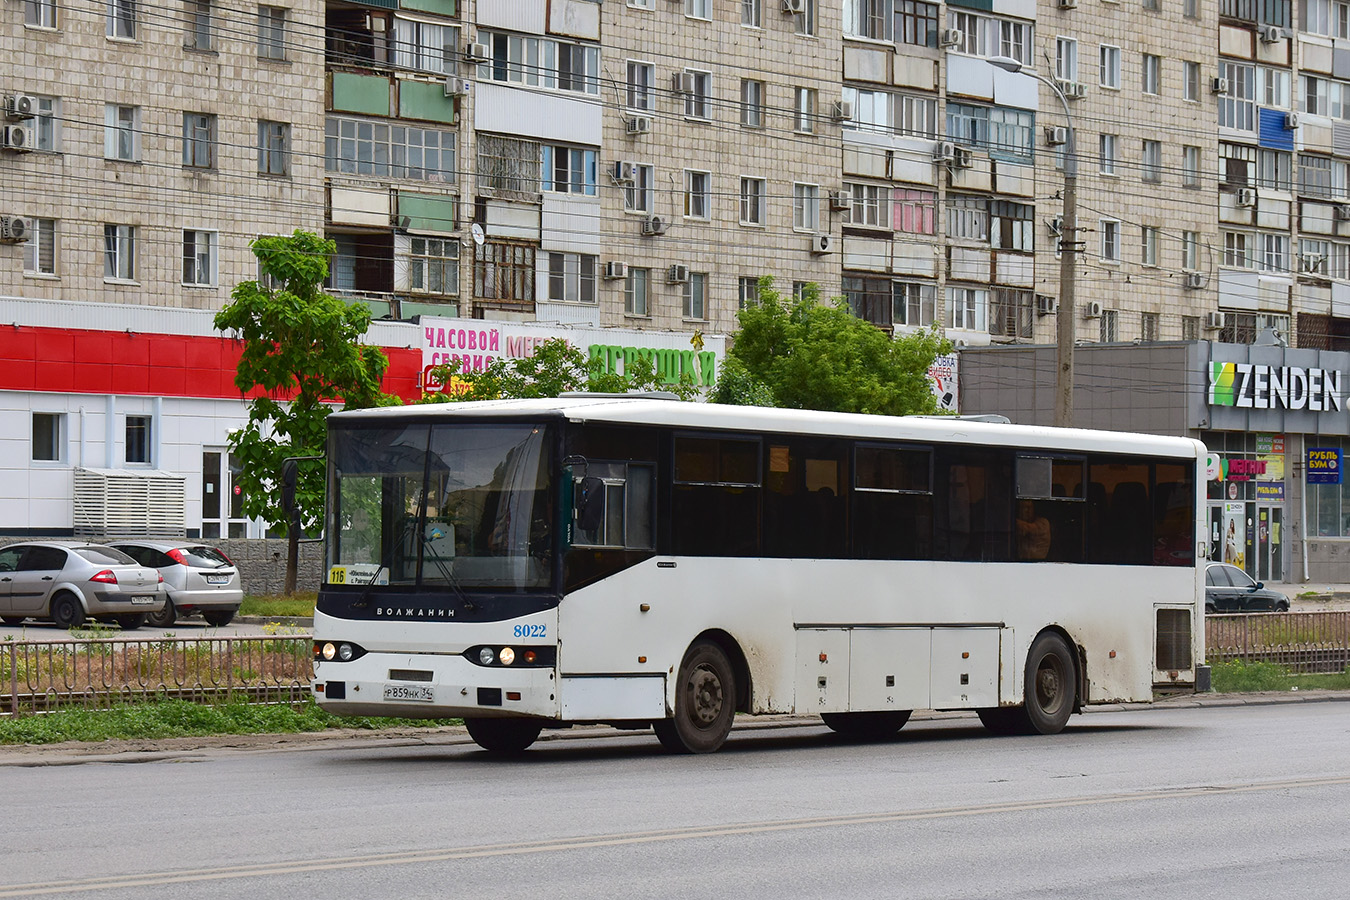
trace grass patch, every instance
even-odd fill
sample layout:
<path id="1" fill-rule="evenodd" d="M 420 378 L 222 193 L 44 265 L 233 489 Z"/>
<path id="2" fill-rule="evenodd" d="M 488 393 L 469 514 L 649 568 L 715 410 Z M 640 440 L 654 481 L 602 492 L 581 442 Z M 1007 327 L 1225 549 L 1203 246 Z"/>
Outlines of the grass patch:
<path id="1" fill-rule="evenodd" d="M 275 595 L 245 596 L 239 611 L 240 616 L 257 616 L 270 617 L 274 616 L 313 617 L 318 592 L 298 592 L 292 596 Z"/>
<path id="2" fill-rule="evenodd" d="M 310 732 L 347 728 L 374 730 L 396 727 L 432 728 L 461 723 L 458 719 L 431 720 L 336 716 L 319 708 L 312 699 L 299 706 L 234 703 L 210 705 L 165 699 L 139 704 L 128 704 L 100 710 L 65 710 L 42 714 L 0 718 L 0 744 L 43 744 L 70 741 L 97 741 L 121 739 L 153 739 L 228 734 L 276 734 Z"/>
<path id="3" fill-rule="evenodd" d="M 1337 674 L 1290 674 L 1286 668 L 1270 663 L 1261 662 L 1246 664 L 1239 660 L 1232 660 L 1212 666 L 1212 682 L 1215 691 L 1221 693 L 1236 693 L 1270 691 L 1309 690 L 1350 690 L 1350 670 Z"/>

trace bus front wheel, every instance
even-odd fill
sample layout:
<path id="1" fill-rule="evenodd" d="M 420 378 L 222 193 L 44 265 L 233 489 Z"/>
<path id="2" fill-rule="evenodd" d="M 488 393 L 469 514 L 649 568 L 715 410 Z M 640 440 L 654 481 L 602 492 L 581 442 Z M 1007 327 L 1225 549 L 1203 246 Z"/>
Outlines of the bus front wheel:
<path id="1" fill-rule="evenodd" d="M 470 737 L 483 749 L 493 753 L 508 754 L 522 752 L 535 742 L 542 729 L 542 723 L 532 719 L 504 718 L 465 718 L 464 722 Z"/>
<path id="2" fill-rule="evenodd" d="M 844 713 L 824 713 L 821 718 L 826 726 L 842 736 L 865 740 L 879 740 L 894 736 L 906 723 L 910 717 L 911 710 L 897 711 L 858 712 Z"/>
<path id="3" fill-rule="evenodd" d="M 720 749 L 731 729 L 735 712 L 736 689 L 734 672 L 726 655 L 720 647 L 711 643 L 696 643 L 687 653 L 680 667 L 674 705 L 674 718 L 655 721 L 653 727 L 657 737 L 666 749 L 678 753 L 710 753 Z"/>

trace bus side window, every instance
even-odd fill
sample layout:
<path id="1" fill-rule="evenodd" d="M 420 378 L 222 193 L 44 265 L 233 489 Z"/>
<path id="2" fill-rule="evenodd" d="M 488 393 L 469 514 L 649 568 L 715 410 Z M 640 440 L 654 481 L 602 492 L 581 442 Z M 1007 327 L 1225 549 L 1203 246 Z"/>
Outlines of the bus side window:
<path id="1" fill-rule="evenodd" d="M 854 481 L 852 494 L 854 506 L 853 556 L 865 559 L 926 559 L 932 555 L 933 504 L 932 487 L 932 453 L 930 449 L 858 444 L 854 451 Z"/>
<path id="2" fill-rule="evenodd" d="M 671 518 L 673 553 L 694 556 L 751 556 L 760 553 L 760 440 L 712 437 L 676 436 L 674 440 L 674 461 Z"/>

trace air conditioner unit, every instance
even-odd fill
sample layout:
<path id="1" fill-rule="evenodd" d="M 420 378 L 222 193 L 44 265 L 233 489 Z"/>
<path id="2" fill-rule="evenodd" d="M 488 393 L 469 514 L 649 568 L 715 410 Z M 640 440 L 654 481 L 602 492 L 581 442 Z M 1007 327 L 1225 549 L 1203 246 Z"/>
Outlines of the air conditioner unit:
<path id="1" fill-rule="evenodd" d="M 1300 115 L 1296 112 L 1287 112 L 1284 117 L 1284 128 L 1287 130 L 1296 130 L 1300 124 Z"/>
<path id="2" fill-rule="evenodd" d="M 933 158 L 935 162 L 949 162 L 954 158 L 956 150 L 955 144 L 947 141 L 939 141 L 934 145 L 933 152 Z"/>
<path id="3" fill-rule="evenodd" d="M 829 208 L 833 211 L 844 211 L 849 209 L 851 204 L 851 195 L 845 191 L 829 191 Z"/>
<path id="4" fill-rule="evenodd" d="M 969 148 L 957 146 L 955 147 L 952 159 L 952 165 L 956 168 L 970 168 L 973 164 L 973 151 Z"/>
<path id="5" fill-rule="evenodd" d="M 1189 272 L 1185 274 L 1184 286 L 1188 289 L 1193 290 L 1203 289 L 1204 285 L 1204 277 L 1202 273 L 1196 272 Z"/>
<path id="6" fill-rule="evenodd" d="M 667 229 L 667 222 L 659 216 L 655 215 L 651 215 L 644 219 L 642 225 L 642 235 L 661 235 L 665 233 Z"/>
<path id="7" fill-rule="evenodd" d="M 0 216 L 0 241 L 11 243 L 27 242 L 30 238 L 32 226 L 30 220 L 21 216 Z"/>
<path id="8" fill-rule="evenodd" d="M 1280 41 L 1283 37 L 1283 32 L 1279 25 L 1263 25 L 1258 28 L 1258 36 L 1261 41 L 1265 43 L 1274 43 Z"/>
<path id="9" fill-rule="evenodd" d="M 491 50 L 488 44 L 474 42 L 468 45 L 465 51 L 466 61 L 472 63 L 477 63 L 488 62 L 491 58 Z"/>
<path id="10" fill-rule="evenodd" d="M 605 263 L 603 274 L 603 278 L 611 280 L 626 278 L 628 271 L 627 263 L 616 261 L 610 261 Z"/>
<path id="11" fill-rule="evenodd" d="M 0 147 L 13 152 L 29 152 L 33 150 L 34 138 L 34 132 L 31 126 L 23 125 L 5 125 L 0 131 Z"/>
<path id="12" fill-rule="evenodd" d="M 1077 8 L 1077 0 L 1058 0 L 1058 7 L 1061 9 L 1073 9 Z"/>
<path id="13" fill-rule="evenodd" d="M 454 75 L 448 75 L 444 82 L 444 97 L 450 97 L 461 96 L 467 93 L 468 82 Z"/>
<path id="14" fill-rule="evenodd" d="M 1056 303 L 1055 298 L 1047 295 L 1037 294 L 1035 297 L 1035 303 L 1036 313 L 1041 316 L 1050 315 L 1056 313 Z"/>
<path id="15" fill-rule="evenodd" d="M 633 116 L 628 119 L 626 123 L 626 132 L 630 135 L 637 135 L 650 133 L 651 127 L 651 118 L 644 116 Z"/>
<path id="16" fill-rule="evenodd" d="M 810 249 L 813 254 L 822 255 L 834 252 L 835 248 L 835 240 L 833 236 L 827 233 L 819 233 L 812 236 L 811 245 Z"/>
<path id="17" fill-rule="evenodd" d="M 1082 305 L 1083 317 L 1089 319 L 1101 318 L 1103 311 L 1102 303 L 1097 301 L 1090 301 Z"/>
<path id="18" fill-rule="evenodd" d="M 692 94 L 695 89 L 695 77 L 693 73 L 689 72 L 675 72 L 672 77 L 672 91 L 679 94 Z"/>
<path id="19" fill-rule="evenodd" d="M 806 10 L 806 0 L 783 0 L 782 7 L 783 12 L 787 14 L 803 14 Z"/>
<path id="20" fill-rule="evenodd" d="M 1059 86 L 1066 99 L 1071 100 L 1075 100 L 1085 98 L 1087 91 L 1086 87 L 1083 83 L 1071 81 L 1060 81 Z"/>
<path id="21" fill-rule="evenodd" d="M 853 118 L 853 107 L 851 102 L 841 100 L 834 103 L 832 112 L 832 116 L 835 121 L 851 121 Z"/>
<path id="22" fill-rule="evenodd" d="M 1336 220 L 1344 222 L 1350 221 L 1350 204 L 1337 204 L 1334 209 L 1334 216 Z"/>
<path id="23" fill-rule="evenodd" d="M 963 34 L 960 29 L 950 28 L 946 28 L 941 31 L 940 36 L 940 43 L 942 47 L 947 48 L 956 46 L 962 43 L 963 39 Z"/>
<path id="24" fill-rule="evenodd" d="M 4 97 L 4 111 L 6 116 L 11 119 L 26 119 L 35 117 L 38 112 L 38 98 L 28 95 L 17 94 Z"/>
<path id="25" fill-rule="evenodd" d="M 1212 92 L 1218 94 L 1226 94 L 1229 89 L 1228 79 L 1221 77 L 1213 77 L 1211 87 Z"/>
<path id="26" fill-rule="evenodd" d="M 672 284 L 681 284 L 688 283 L 690 275 L 688 266 L 681 264 L 675 264 L 670 266 L 667 272 L 667 283 Z"/>
<path id="27" fill-rule="evenodd" d="M 1236 193 L 1236 205 L 1240 208 L 1250 208 L 1255 206 L 1257 201 L 1257 193 L 1255 189 L 1251 188 L 1240 188 Z"/>
<path id="28" fill-rule="evenodd" d="M 1068 140 L 1068 128 L 1059 126 L 1047 126 L 1045 129 L 1045 137 L 1047 145 L 1056 146 L 1067 144 Z"/>
<path id="29" fill-rule="evenodd" d="M 611 176 L 614 181 L 621 184 L 631 184 L 635 183 L 637 176 L 637 164 L 630 161 L 614 161 Z"/>
<path id="30" fill-rule="evenodd" d="M 1210 312 L 1206 313 L 1204 326 L 1206 330 L 1220 330 L 1224 328 L 1225 322 L 1225 314 L 1220 311 L 1216 312 Z"/>

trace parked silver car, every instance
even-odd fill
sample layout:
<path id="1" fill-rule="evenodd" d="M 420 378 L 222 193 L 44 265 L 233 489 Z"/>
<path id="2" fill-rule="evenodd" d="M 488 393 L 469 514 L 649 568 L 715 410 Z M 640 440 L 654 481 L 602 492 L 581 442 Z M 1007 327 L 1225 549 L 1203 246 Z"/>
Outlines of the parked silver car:
<path id="1" fill-rule="evenodd" d="M 162 577 L 156 569 L 141 565 L 120 551 L 107 546 L 71 541 L 35 541 L 11 544 L 0 549 L 0 621 L 13 626 L 30 617 L 49 619 L 61 628 L 78 627 L 88 618 L 117 622 L 126 630 L 143 626 L 149 614 L 160 611 L 167 601 Z"/>
<path id="2" fill-rule="evenodd" d="M 200 612 L 207 623 L 214 626 L 223 626 L 233 619 L 244 599 L 239 570 L 220 549 L 194 542 L 168 542 L 137 539 L 113 541 L 109 544 L 144 565 L 156 568 L 162 575 L 168 598 L 162 609 L 149 615 L 149 623 L 155 627 L 169 627 L 180 617 Z"/>

